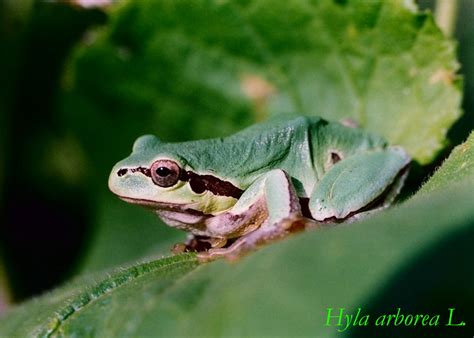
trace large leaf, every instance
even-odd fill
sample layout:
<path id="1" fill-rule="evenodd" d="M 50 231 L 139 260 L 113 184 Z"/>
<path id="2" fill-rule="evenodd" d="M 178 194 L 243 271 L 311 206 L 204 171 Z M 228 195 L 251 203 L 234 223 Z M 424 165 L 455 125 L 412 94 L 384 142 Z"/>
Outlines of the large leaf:
<path id="1" fill-rule="evenodd" d="M 97 319 L 104 318 L 102 311 L 111 306 L 117 308 L 108 314 L 113 317 L 118 315 L 124 304 L 115 301 L 118 294 L 122 295 L 122 301 L 126 301 L 127 297 L 135 298 L 138 313 L 144 310 L 143 306 L 151 294 L 155 296 L 168 291 L 181 276 L 195 267 L 197 262 L 193 255 L 184 255 L 161 259 L 121 269 L 116 271 L 101 278 L 94 276 L 86 276 L 76 280 L 67 285 L 48 294 L 39 299 L 31 301 L 26 307 L 15 309 L 10 316 L 4 319 L 0 328 L 0 335 L 31 336 L 43 336 L 63 334 L 62 326 L 78 314 L 88 312 L 86 322 L 82 322 L 82 329 L 73 333 L 80 336 L 95 334 L 99 336 L 107 335 L 114 336 L 114 331 L 118 326 L 113 327 L 105 321 L 103 327 L 99 329 L 93 322 Z M 140 294 L 141 301 L 134 297 Z M 88 311 L 96 308 L 92 313 Z M 119 318 L 115 317 L 118 323 Z"/>
<path id="2" fill-rule="evenodd" d="M 405 314 L 427 313 L 432 316 L 440 315 L 441 323 L 429 331 L 451 336 L 468 334 L 469 326 L 445 327 L 449 308 L 456 308 L 456 323 L 472 318 L 474 275 L 471 268 L 473 251 L 474 223 L 472 165 L 462 172 L 462 184 L 451 184 L 452 180 L 460 176 L 459 171 L 446 169 L 465 168 L 472 156 L 469 146 L 472 141 L 472 135 L 465 144 L 457 148 L 428 184 L 439 177 L 447 183 L 430 193 L 422 193 L 405 204 L 357 224 L 307 232 L 263 249 L 235 264 L 216 262 L 199 267 L 193 254 L 146 261 L 108 273 L 82 277 L 63 287 L 14 309 L 0 321 L 0 335 L 12 336 L 50 335 L 140 336 L 168 336 L 291 335 L 337 337 L 343 329 L 333 320 L 326 327 L 328 308 L 336 312 L 341 308 L 354 315 L 358 307 L 371 318 L 367 327 L 350 326 L 346 333 L 360 337 L 388 335 L 420 336 L 427 327 L 376 327 L 373 322 L 379 314 L 395 314 L 399 306 Z"/>
<path id="3" fill-rule="evenodd" d="M 290 112 L 319 115 L 332 119 L 353 117 L 365 128 L 383 134 L 393 143 L 401 144 L 421 163 L 428 163 L 441 147 L 448 128 L 460 114 L 459 105 L 461 96 L 458 81 L 455 74 L 458 68 L 454 53 L 454 44 L 445 38 L 435 25 L 430 15 L 417 13 L 409 1 L 300 1 L 276 2 L 267 0 L 253 1 L 180 1 L 129 2 L 111 13 L 111 24 L 95 41 L 80 53 L 77 62 L 80 71 L 75 72 L 75 86 L 115 115 L 122 110 L 128 109 L 140 114 L 140 118 L 157 124 L 152 128 L 166 137 L 172 137 L 169 126 L 173 125 L 190 135 L 203 132 L 208 136 L 232 131 L 231 121 L 249 115 L 250 104 L 257 111 Z M 219 115 L 227 118 L 215 120 Z M 173 119 L 160 126 L 168 118 Z"/>
<path id="4" fill-rule="evenodd" d="M 264 249 L 233 265 L 223 262 L 207 264 L 196 270 L 198 263 L 193 255 L 183 255 L 140 263 L 106 274 L 80 278 L 66 286 L 11 311 L 0 323 L 0 335 L 92 335 L 104 337 L 122 336 L 267 335 L 339 336 L 344 327 L 337 327 L 335 319 L 326 327 L 328 308 L 344 308 L 353 314 L 359 306 L 372 318 L 367 327 L 349 327 L 348 333 L 362 337 L 404 332 L 406 337 L 419 335 L 425 328 L 374 327 L 374 319 L 381 314 L 395 314 L 397 306 L 403 308 L 405 313 L 425 313 L 431 311 L 430 315 L 440 315 L 443 322 L 436 332 L 449 335 L 466 333 L 466 327 L 446 327 L 448 308 L 456 308 L 457 322 L 472 318 L 472 286 L 474 282 L 470 258 L 473 254 L 474 224 L 472 165 L 471 136 L 466 143 L 458 147 L 428 183 L 441 181 L 434 193 L 424 193 L 401 206 L 358 224 L 305 233 Z M 461 175 L 463 185 L 450 183 Z M 436 262 L 436 269 L 429 263 Z"/>
<path id="5" fill-rule="evenodd" d="M 474 132 L 472 132 L 468 139 L 462 144 L 456 147 L 442 165 L 422 188 L 420 191 L 421 194 L 427 193 L 436 190 L 440 190 L 456 184 L 463 184 L 463 182 L 468 181 L 474 182 Z"/>
<path id="6" fill-rule="evenodd" d="M 460 90 L 453 42 L 443 37 L 429 14 L 416 12 L 410 1 L 399 0 L 379 1 L 275 1 L 265 0 L 243 1 L 217 1 L 164 0 L 160 1 L 126 1 L 109 10 L 109 23 L 86 37 L 69 62 L 64 79 L 64 89 L 59 101 L 59 109 L 68 128 L 73 129 L 88 156 L 92 190 L 101 189 L 103 194 L 109 168 L 129 151 L 133 140 L 141 134 L 153 133 L 168 141 L 224 136 L 271 114 L 288 113 L 318 115 L 334 120 L 351 117 L 369 130 L 382 134 L 392 142 L 403 145 L 414 158 L 423 164 L 428 163 L 443 146 L 446 131 L 459 115 Z M 114 222 L 118 226 L 99 229 L 97 241 L 119 249 L 122 237 L 150 226 L 143 222 L 130 224 L 125 215 Z M 111 265 L 103 248 L 97 247 L 84 265 L 95 268 Z M 107 202 L 99 210 L 98 222 L 109 217 L 111 203 Z M 145 239 L 136 252 L 151 247 L 151 242 Z M 165 242 L 171 236 L 163 236 Z"/>
<path id="7" fill-rule="evenodd" d="M 197 263 L 193 255 L 184 255 L 139 264 L 95 278 L 96 282 L 79 280 L 69 286 L 18 307 L 0 322 L 0 335 L 29 336 L 33 334 L 46 334 L 74 336 L 94 335 L 102 337 L 125 336 L 271 336 L 341 336 L 333 320 L 331 326 L 325 326 L 328 308 L 345 308 L 353 314 L 359 306 L 375 320 L 375 314 L 395 313 L 398 306 L 406 313 L 425 313 L 442 315 L 442 324 L 433 330 L 447 330 L 446 334 L 466 333 L 464 327 L 445 327 L 448 308 L 456 308 L 456 322 L 472 318 L 472 286 L 474 282 L 471 258 L 473 253 L 472 242 L 474 235 L 473 182 L 468 182 L 460 189 L 447 189 L 411 200 L 405 204 L 357 224 L 307 232 L 267 247 L 235 264 L 223 261 L 206 264 L 196 269 Z M 348 332 L 368 336 L 368 331 L 386 336 L 383 330 L 394 330 L 399 333 L 400 328 L 392 326 L 384 329 L 371 324 L 366 328 L 349 327 Z M 421 333 L 409 327 L 410 336 Z"/>

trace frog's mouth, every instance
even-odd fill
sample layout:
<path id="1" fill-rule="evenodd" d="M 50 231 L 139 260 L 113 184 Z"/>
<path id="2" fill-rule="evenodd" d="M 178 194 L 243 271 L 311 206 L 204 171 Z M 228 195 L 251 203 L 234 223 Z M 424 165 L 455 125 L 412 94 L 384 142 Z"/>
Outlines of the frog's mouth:
<path id="1" fill-rule="evenodd" d="M 120 199 L 128 203 L 137 205 L 154 210 L 155 211 L 160 210 L 187 211 L 204 214 L 200 211 L 191 208 L 196 204 L 192 203 L 181 203 L 159 202 L 145 199 L 141 199 L 133 198 L 117 195 Z"/>
<path id="2" fill-rule="evenodd" d="M 205 221 L 212 216 L 194 208 L 195 204 L 183 204 L 163 202 L 159 202 L 142 199 L 137 199 L 121 196 L 117 196 L 121 199 L 126 202 L 139 205 L 150 209 L 162 219 L 167 224 L 186 231 L 190 231 L 195 234 L 202 235 L 207 234 L 205 227 Z"/>

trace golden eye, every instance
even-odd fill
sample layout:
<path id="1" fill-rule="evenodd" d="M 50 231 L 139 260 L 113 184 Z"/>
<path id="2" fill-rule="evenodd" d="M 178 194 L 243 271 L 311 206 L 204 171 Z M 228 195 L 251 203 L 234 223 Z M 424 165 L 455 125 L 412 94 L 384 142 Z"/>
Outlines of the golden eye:
<path id="1" fill-rule="evenodd" d="M 176 162 L 168 160 L 158 160 L 153 163 L 150 169 L 152 179 L 155 184 L 161 187 L 168 187 L 172 186 L 176 184 L 179 178 L 180 174 L 180 168 Z"/>

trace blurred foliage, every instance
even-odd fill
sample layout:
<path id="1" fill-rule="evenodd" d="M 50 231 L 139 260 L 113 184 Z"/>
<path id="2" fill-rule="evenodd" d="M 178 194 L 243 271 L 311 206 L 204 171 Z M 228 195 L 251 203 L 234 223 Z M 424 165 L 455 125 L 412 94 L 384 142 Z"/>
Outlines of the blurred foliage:
<path id="1" fill-rule="evenodd" d="M 259 114 L 280 113 L 313 114 L 335 120 L 352 117 L 364 127 L 387 137 L 391 143 L 403 145 L 415 159 L 423 164 L 428 164 L 442 147 L 448 128 L 460 115 L 460 84 L 456 75 L 458 64 L 455 58 L 453 42 L 444 38 L 429 15 L 414 13 L 396 0 L 379 2 L 355 1 L 349 6 L 333 1 L 306 2 L 242 1 L 223 2 L 215 1 L 179 1 L 127 2 L 112 10 L 109 25 L 101 31 L 89 36 L 89 44 L 77 51 L 66 79 L 72 95 L 65 97 L 64 109 L 72 120 L 71 125 L 80 125 L 89 122 L 81 134 L 102 154 L 109 149 L 106 142 L 99 146 L 94 143 L 94 127 L 113 121 L 115 127 L 127 126 L 121 142 L 131 142 L 144 123 L 149 123 L 152 130 L 166 140 L 174 140 L 185 134 L 190 138 L 228 134 L 238 126 L 250 122 L 252 104 Z M 140 119 L 129 119 L 138 114 Z"/>
<path id="2" fill-rule="evenodd" d="M 6 144 L 9 134 L 9 114 L 12 104 L 12 99 L 14 88 L 17 78 L 15 74 L 17 70 L 18 64 L 17 60 L 21 51 L 25 22 L 29 16 L 31 1 L 25 1 L 21 3 L 15 2 L 0 2 L 0 41 L 2 44 L 0 51 L 0 72 L 7 81 L 1 81 L 0 86 L 0 213 L 4 214 L 4 192 L 3 187 L 7 148 Z M 11 292 L 8 278 L 5 272 L 6 269 L 4 260 L 5 254 L 4 242 L 0 240 L 0 313 L 6 308 L 11 301 Z M 3 237 L 2 232 L 0 227 L 0 237 Z"/>
<path id="3" fill-rule="evenodd" d="M 63 62 L 72 46 L 88 27 L 95 23 L 104 22 L 105 14 L 97 10 L 84 12 L 65 4 L 60 5 L 40 2 L 2 2 L 4 10 L 2 24 L 2 42 L 6 47 L 2 53 L 7 77 L 2 84 L 2 106 L 6 109 L 4 143 L 3 159 L 5 164 L 2 191 L 2 227 L 0 235 L 5 261 L 15 298 L 23 298 L 48 288 L 73 272 L 72 258 L 77 259 L 84 245 L 88 208 L 92 200 L 85 197 L 84 181 L 72 183 L 66 181 L 52 169 L 57 150 L 65 150 L 66 154 L 74 153 L 74 142 L 57 145 L 67 138 L 67 132 L 54 110 L 54 97 L 58 91 Z"/>
<path id="4" fill-rule="evenodd" d="M 110 168 L 139 134 L 152 133 L 167 141 L 202 138 L 226 135 L 270 114 L 293 112 L 320 115 L 333 120 L 352 117 L 364 127 L 382 134 L 394 143 L 401 144 L 422 163 L 432 160 L 443 143 L 447 129 L 460 114 L 459 104 L 461 96 L 455 72 L 458 66 L 454 56 L 453 42 L 443 38 L 428 14 L 415 14 L 396 1 L 367 3 L 363 1 L 350 6 L 331 1 L 278 3 L 262 1 L 247 2 L 131 1 L 110 9 L 108 25 L 87 34 L 70 61 L 63 77 L 64 89 L 59 98 L 58 108 L 65 124 L 71 128 L 88 155 L 87 163 Z M 87 270 L 110 266 L 120 262 L 122 254 L 104 255 L 104 248 L 111 248 L 128 236 L 137 236 L 136 227 L 145 230 L 149 222 L 130 222 L 136 216 L 116 218 L 110 223 L 101 221 L 113 212 L 105 201 L 99 215 L 100 226 L 96 244 L 83 264 Z M 138 257 L 159 239 L 152 235 L 136 249 L 129 249 Z M 103 188 L 108 173 L 104 172 L 91 178 L 91 185 Z M 284 19 L 287 12 L 291 12 L 291 19 Z M 135 243 L 145 236 L 138 234 Z M 101 142 L 97 142 L 96 135 L 101 135 Z"/>
<path id="5" fill-rule="evenodd" d="M 465 93 L 468 93 L 463 98 L 463 106 L 466 112 L 458 121 L 449 134 L 450 138 L 454 144 L 458 144 L 465 140 L 467 136 L 474 127 L 474 96 L 471 94 L 474 93 L 474 61 L 474 45 L 473 41 L 474 37 L 474 1 L 463 0 L 459 2 L 459 18 L 457 21 L 457 36 L 459 47 L 459 58 L 462 65 L 462 73 L 464 74 L 465 82 Z"/>
<path id="6" fill-rule="evenodd" d="M 0 242 L 14 298 L 21 299 L 51 287 L 74 274 L 114 268 L 107 273 L 87 275 L 11 311 L 0 323 L 0 335 L 30 335 L 45 333 L 107 336 L 126 335 L 219 335 L 322 334 L 325 308 L 366 306 L 369 312 L 394 311 L 399 304 L 411 312 L 443 311 L 457 305 L 464 316 L 472 318 L 472 274 L 468 274 L 472 237 L 472 138 L 458 147 L 418 195 L 400 207 L 355 225 L 299 235 L 265 249 L 232 266 L 221 261 L 198 267 L 192 255 L 156 260 L 186 235 L 166 226 L 152 214 L 117 200 L 107 191 L 107 177 L 113 164 L 130 153 L 133 140 L 141 134 L 154 133 L 166 142 L 224 136 L 276 113 L 317 114 L 333 120 L 351 117 L 367 128 L 405 146 L 421 165 L 429 164 L 449 142 L 445 133 L 460 115 L 461 86 L 453 41 L 443 37 L 429 14 L 413 12 L 408 0 L 377 1 L 203 1 L 157 1 L 126 1 L 101 9 L 85 9 L 65 3 L 24 2 L 24 6 L 7 8 L 2 17 L 2 43 L 8 52 L 0 54 L 6 80 L 0 98 L 0 173 L 4 170 L 4 185 L 0 184 L 4 211 Z M 472 1 L 462 1 L 459 24 L 460 54 L 468 93 L 474 88 Z M 472 95 L 465 95 L 464 108 L 467 112 L 448 133 L 453 143 L 460 143 L 474 127 Z M 348 333 L 358 336 L 380 333 L 363 330 Z M 325 337 L 338 334 L 334 328 L 326 328 Z"/>

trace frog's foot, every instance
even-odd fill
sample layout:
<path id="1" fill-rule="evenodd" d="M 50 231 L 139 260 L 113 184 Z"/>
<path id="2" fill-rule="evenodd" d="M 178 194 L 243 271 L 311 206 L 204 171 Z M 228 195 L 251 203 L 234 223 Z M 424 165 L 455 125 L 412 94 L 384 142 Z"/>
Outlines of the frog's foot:
<path id="1" fill-rule="evenodd" d="M 227 243 L 227 239 L 223 238 L 215 238 L 211 237 L 190 235 L 184 243 L 178 243 L 174 245 L 172 249 L 171 248 L 172 253 L 177 254 L 185 252 L 200 252 L 208 250 L 214 248 L 219 248 L 224 247 Z"/>
<path id="2" fill-rule="evenodd" d="M 212 248 L 206 251 L 197 253 L 197 255 L 200 262 L 207 262 L 222 258 L 224 258 L 230 261 L 236 261 L 245 255 L 259 248 L 260 247 L 284 238 L 293 233 L 301 231 L 308 228 L 319 227 L 321 224 L 305 217 L 298 213 L 288 217 L 271 226 L 264 225 L 260 228 L 250 233 L 239 238 L 228 247 L 218 248 Z"/>
<path id="3" fill-rule="evenodd" d="M 309 209 L 314 219 L 323 222 L 347 222 L 351 219 L 354 221 L 370 214 L 368 211 L 383 209 L 391 205 L 403 185 L 409 169 L 410 157 L 401 147 L 391 146 L 380 150 L 369 151 L 356 156 L 349 157 L 336 163 L 322 178 L 314 188 L 309 203 Z"/>

